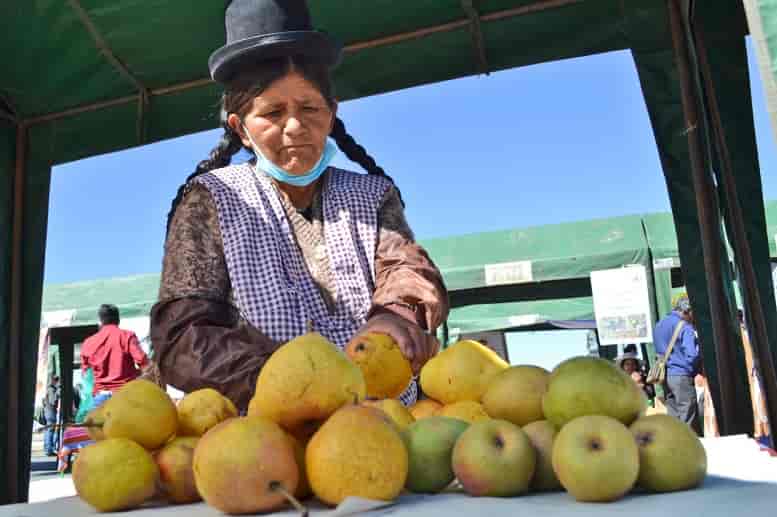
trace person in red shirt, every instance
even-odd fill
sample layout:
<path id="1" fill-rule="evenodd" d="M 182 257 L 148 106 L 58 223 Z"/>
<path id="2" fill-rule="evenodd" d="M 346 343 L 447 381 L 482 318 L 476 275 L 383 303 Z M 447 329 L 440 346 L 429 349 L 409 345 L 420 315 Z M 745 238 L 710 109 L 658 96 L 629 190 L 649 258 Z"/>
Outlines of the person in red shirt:
<path id="1" fill-rule="evenodd" d="M 141 347 L 134 332 L 119 328 L 119 310 L 115 305 L 105 304 L 99 308 L 100 331 L 89 337 L 83 342 L 80 355 L 82 373 L 88 368 L 92 369 L 94 380 L 93 396 L 97 397 L 101 395 L 108 396 L 128 382 L 137 378 L 141 375 L 141 371 L 149 365 L 149 359 Z"/>

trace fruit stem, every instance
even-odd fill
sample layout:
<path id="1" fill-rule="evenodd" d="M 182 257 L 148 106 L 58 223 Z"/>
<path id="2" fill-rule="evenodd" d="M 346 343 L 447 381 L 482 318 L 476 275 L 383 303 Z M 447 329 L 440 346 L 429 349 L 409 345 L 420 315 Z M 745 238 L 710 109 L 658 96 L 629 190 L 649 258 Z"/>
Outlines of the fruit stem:
<path id="1" fill-rule="evenodd" d="M 306 507 L 299 502 L 291 493 L 286 490 L 280 482 L 276 481 L 272 481 L 269 486 L 270 486 L 270 490 L 280 492 L 295 509 L 300 512 L 301 517 L 308 517 L 308 511 Z"/>

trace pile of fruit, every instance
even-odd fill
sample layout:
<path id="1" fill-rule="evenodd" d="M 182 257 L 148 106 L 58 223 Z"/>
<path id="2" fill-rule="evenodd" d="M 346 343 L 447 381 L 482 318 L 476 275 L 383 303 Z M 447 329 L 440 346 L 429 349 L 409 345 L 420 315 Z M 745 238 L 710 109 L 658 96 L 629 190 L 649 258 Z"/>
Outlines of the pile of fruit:
<path id="1" fill-rule="evenodd" d="M 246 416 L 239 416 L 233 404 L 212 388 L 189 393 L 177 405 L 155 384 L 138 379 L 124 386 L 110 400 L 90 414 L 86 422 L 96 443 L 83 449 L 74 464 L 73 479 L 78 495 L 100 512 L 134 508 L 153 498 L 182 503 L 202 500 L 221 511 L 232 514 L 268 512 L 313 496 L 332 506 L 351 496 L 390 501 L 405 491 L 428 494 L 461 489 L 473 496 L 516 496 L 533 491 L 565 490 L 579 501 L 615 501 L 636 487 L 651 492 L 683 490 L 698 486 L 706 475 L 706 454 L 700 440 L 686 424 L 665 415 L 645 416 L 646 399 L 632 379 L 608 361 L 590 357 L 570 358 L 550 372 L 535 366 L 510 366 L 492 351 L 476 341 L 460 341 L 431 359 L 420 372 L 421 388 L 429 397 L 406 409 L 396 398 L 413 378 L 411 369 L 394 342 L 386 336 L 372 333 L 349 344 L 344 355 L 319 334 L 310 333 L 286 343 L 271 356 L 259 375 Z"/>

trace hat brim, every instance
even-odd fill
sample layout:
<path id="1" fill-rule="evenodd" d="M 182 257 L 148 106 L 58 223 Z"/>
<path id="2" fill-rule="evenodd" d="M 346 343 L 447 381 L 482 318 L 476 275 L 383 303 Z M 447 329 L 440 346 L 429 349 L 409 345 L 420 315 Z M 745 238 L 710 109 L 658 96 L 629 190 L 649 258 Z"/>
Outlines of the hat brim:
<path id="1" fill-rule="evenodd" d="M 334 67 L 339 63 L 342 52 L 342 45 L 325 33 L 320 31 L 291 31 L 278 33 L 265 34 L 233 42 L 218 49 L 210 57 L 208 63 L 212 79 L 223 84 L 232 79 L 239 70 L 262 60 L 297 55 L 302 55 L 317 60 L 330 67 Z"/>

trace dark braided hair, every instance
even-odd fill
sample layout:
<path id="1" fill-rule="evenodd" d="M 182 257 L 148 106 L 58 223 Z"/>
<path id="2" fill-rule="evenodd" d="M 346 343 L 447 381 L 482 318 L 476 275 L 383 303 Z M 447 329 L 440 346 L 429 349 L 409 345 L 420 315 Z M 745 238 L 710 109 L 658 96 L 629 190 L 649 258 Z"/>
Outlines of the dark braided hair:
<path id="1" fill-rule="evenodd" d="M 220 123 L 224 132 L 219 143 L 210 153 L 207 159 L 199 162 L 195 170 L 178 189 L 167 217 L 167 228 L 168 232 L 175 211 L 192 179 L 209 171 L 229 165 L 233 155 L 243 148 L 253 153 L 252 149 L 243 146 L 240 136 L 227 124 L 228 114 L 235 113 L 242 119 L 251 109 L 254 98 L 260 94 L 274 82 L 292 71 L 296 71 L 317 88 L 332 109 L 336 103 L 334 96 L 332 82 L 328 67 L 318 62 L 308 60 L 300 55 L 291 57 L 265 60 L 239 74 L 231 83 L 227 84 L 221 100 Z M 346 157 L 362 166 L 369 174 L 377 174 L 393 181 L 366 151 L 352 136 L 348 134 L 342 121 L 336 118 L 330 135 Z"/>
<path id="2" fill-rule="evenodd" d="M 385 177 L 393 184 L 396 190 L 403 207 L 405 206 L 401 193 L 391 177 L 386 174 L 383 168 L 379 166 L 373 158 L 369 155 L 364 147 L 356 142 L 354 138 L 348 133 L 342 120 L 336 116 L 330 135 L 336 143 L 338 147 L 346 156 L 350 160 L 359 164 L 363 169 L 369 173 Z"/>

